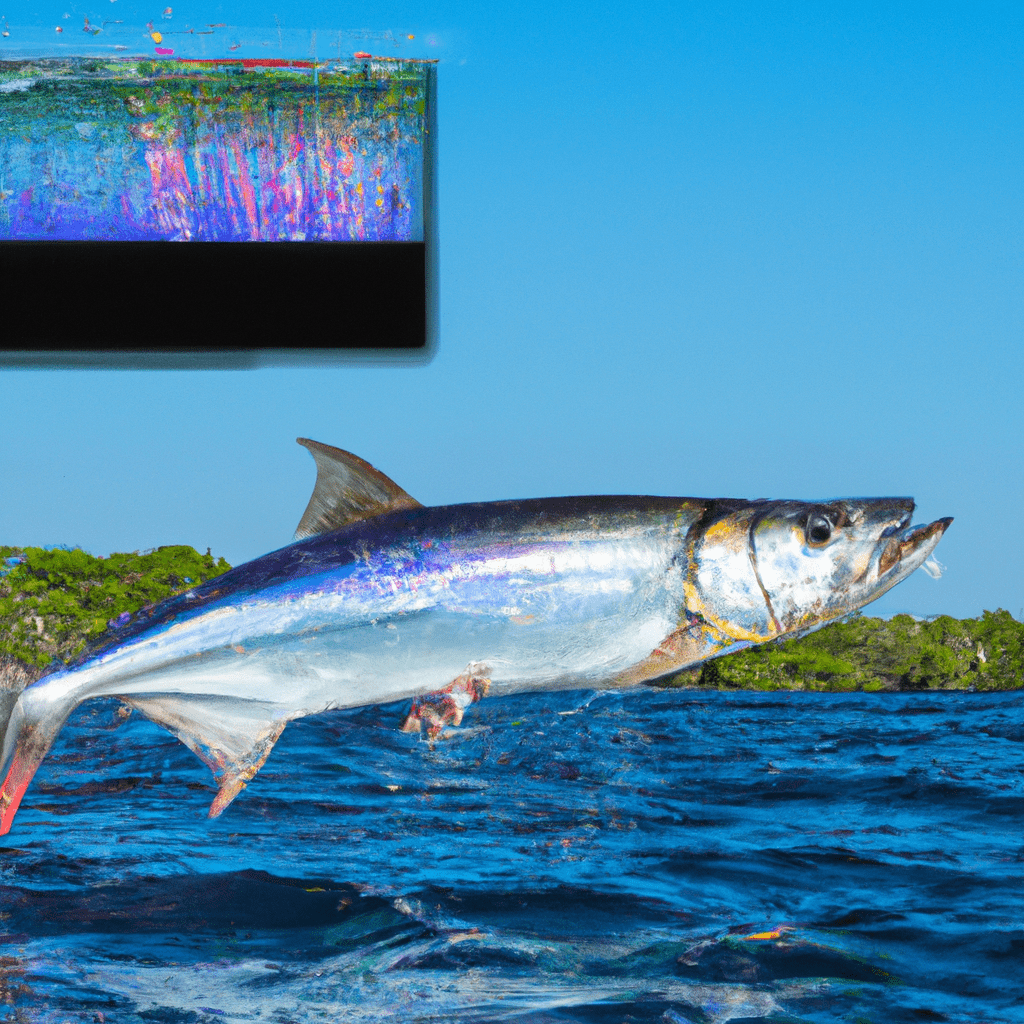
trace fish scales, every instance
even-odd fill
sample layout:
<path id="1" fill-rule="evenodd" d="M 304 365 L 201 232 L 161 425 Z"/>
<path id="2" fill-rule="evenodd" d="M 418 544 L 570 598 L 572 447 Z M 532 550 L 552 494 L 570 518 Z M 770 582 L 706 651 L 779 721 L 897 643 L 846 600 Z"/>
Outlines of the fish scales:
<path id="1" fill-rule="evenodd" d="M 593 499 L 588 509 L 578 501 L 555 499 L 419 509 L 391 514 L 295 544 L 233 570 L 164 604 L 152 616 L 139 616 L 115 638 L 77 658 L 75 672 L 91 669 L 96 696 L 114 684 L 123 692 L 148 692 L 156 671 L 193 678 L 182 687 L 196 686 L 197 667 L 187 659 L 198 655 L 229 661 L 236 645 L 277 655 L 316 638 L 373 657 L 376 665 L 353 676 L 342 662 L 332 667 L 337 680 L 352 676 L 362 688 L 348 697 L 308 696 L 309 711 L 406 697 L 444 685 L 471 660 L 499 659 L 492 680 L 497 686 L 551 682 L 563 677 L 600 680 L 602 673 L 587 667 L 587 648 L 574 637 L 592 634 L 598 624 L 611 631 L 604 645 L 628 644 L 639 627 L 651 638 L 638 661 L 674 627 L 682 591 L 682 574 L 671 572 L 678 544 L 702 508 L 670 499 L 643 509 L 623 508 L 622 500 Z M 451 637 L 440 668 L 419 667 L 425 653 L 404 638 L 408 634 L 428 640 L 443 628 Z M 233 695 L 268 699 L 267 680 L 255 679 Z M 400 635 L 382 650 L 379 630 L 400 624 Z M 632 655 L 625 650 L 615 660 L 625 668 Z M 249 656 L 247 671 L 259 671 Z"/>

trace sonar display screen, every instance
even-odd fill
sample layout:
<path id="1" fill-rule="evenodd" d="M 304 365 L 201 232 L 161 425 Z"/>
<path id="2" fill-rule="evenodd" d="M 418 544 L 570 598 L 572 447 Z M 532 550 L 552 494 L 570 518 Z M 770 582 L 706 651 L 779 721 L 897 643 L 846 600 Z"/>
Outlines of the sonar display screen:
<path id="1" fill-rule="evenodd" d="M 0 61 L 0 267 L 20 312 L 5 344 L 24 348 L 85 347 L 70 334 L 80 315 L 71 311 L 101 294 L 150 292 L 158 282 L 189 296 L 191 331 L 151 324 L 144 333 L 147 344 L 229 347 L 424 347 L 427 334 L 434 166 L 433 106 L 435 61 L 358 56 L 330 59 L 64 56 Z M 161 243 L 230 243 L 171 246 Z"/>

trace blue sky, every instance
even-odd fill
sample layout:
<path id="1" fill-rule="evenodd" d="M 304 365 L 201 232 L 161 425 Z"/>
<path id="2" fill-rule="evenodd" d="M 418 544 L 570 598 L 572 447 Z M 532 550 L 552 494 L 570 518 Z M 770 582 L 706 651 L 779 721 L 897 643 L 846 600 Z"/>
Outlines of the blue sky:
<path id="1" fill-rule="evenodd" d="M 751 497 L 915 496 L 919 521 L 956 517 L 936 555 L 949 569 L 939 581 L 917 572 L 868 611 L 977 615 L 985 608 L 1024 612 L 1024 415 L 1022 131 L 1024 9 L 1018 4 L 790 4 L 474 4 L 170 3 L 175 24 L 225 21 L 253 46 L 284 29 L 369 30 L 374 52 L 403 39 L 393 53 L 439 58 L 440 327 L 437 354 L 427 366 L 336 366 L 195 372 L 0 370 L 0 544 L 79 544 L 97 554 L 185 542 L 240 563 L 289 542 L 314 484 L 315 465 L 294 437 L 306 436 L 357 452 L 427 504 L 564 494 L 633 493 Z M 12 2 L 3 9 L 14 39 L 31 28 L 116 17 L 142 26 L 167 4 L 120 0 Z M 145 316 L 176 315 L 173 282 L 155 281 L 150 296 L 121 296 L 114 281 L 81 320 L 117 341 L 144 332 Z"/>

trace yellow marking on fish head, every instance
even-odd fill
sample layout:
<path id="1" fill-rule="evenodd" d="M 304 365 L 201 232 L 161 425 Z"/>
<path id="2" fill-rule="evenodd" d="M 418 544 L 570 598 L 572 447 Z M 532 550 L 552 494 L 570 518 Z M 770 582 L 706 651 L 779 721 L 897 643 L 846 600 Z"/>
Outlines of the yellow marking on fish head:
<path id="1" fill-rule="evenodd" d="M 751 555 L 750 540 L 751 523 L 759 508 L 758 504 L 749 504 L 727 512 L 691 537 L 684 591 L 687 610 L 700 615 L 714 627 L 735 641 L 762 643 L 777 636 L 781 631 L 773 616 Z"/>

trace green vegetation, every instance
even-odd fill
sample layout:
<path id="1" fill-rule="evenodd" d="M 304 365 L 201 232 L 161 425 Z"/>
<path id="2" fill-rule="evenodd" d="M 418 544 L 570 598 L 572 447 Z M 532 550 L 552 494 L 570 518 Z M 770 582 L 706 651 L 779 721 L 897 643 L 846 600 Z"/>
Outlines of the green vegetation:
<path id="1" fill-rule="evenodd" d="M 187 545 L 165 546 L 146 553 L 115 553 L 106 558 L 93 556 L 82 550 L 0 547 L 0 673 L 36 675 L 53 660 L 66 662 L 120 619 L 125 622 L 130 614 L 223 573 L 232 567 L 224 559 L 200 554 Z"/>
<path id="2" fill-rule="evenodd" d="M 37 89 L 55 83 L 119 82 L 152 85 L 161 83 L 167 88 L 189 93 L 194 83 L 226 83 L 234 88 L 241 84 L 259 82 L 264 85 L 281 86 L 296 85 L 307 87 L 312 83 L 315 69 L 318 84 L 322 88 L 353 91 L 360 94 L 384 92 L 388 99 L 376 99 L 397 110 L 406 106 L 403 96 L 422 102 L 430 61 L 391 60 L 384 58 L 351 60 L 287 61 L 275 66 L 272 59 L 265 62 L 225 58 L 221 60 L 193 59 L 156 59 L 120 58 L 102 59 L 63 57 L 44 59 L 0 60 L 0 83 L 31 80 Z"/>
<path id="3" fill-rule="evenodd" d="M 985 611 L 981 618 L 957 620 L 947 615 L 921 622 L 908 615 L 898 615 L 889 620 L 864 616 L 859 613 L 808 635 L 742 651 L 704 664 L 664 681 L 659 685 L 770 690 L 850 691 L 959 689 L 964 690 L 1004 690 L 1024 687 L 1024 623 L 1018 622 L 1006 610 Z"/>

